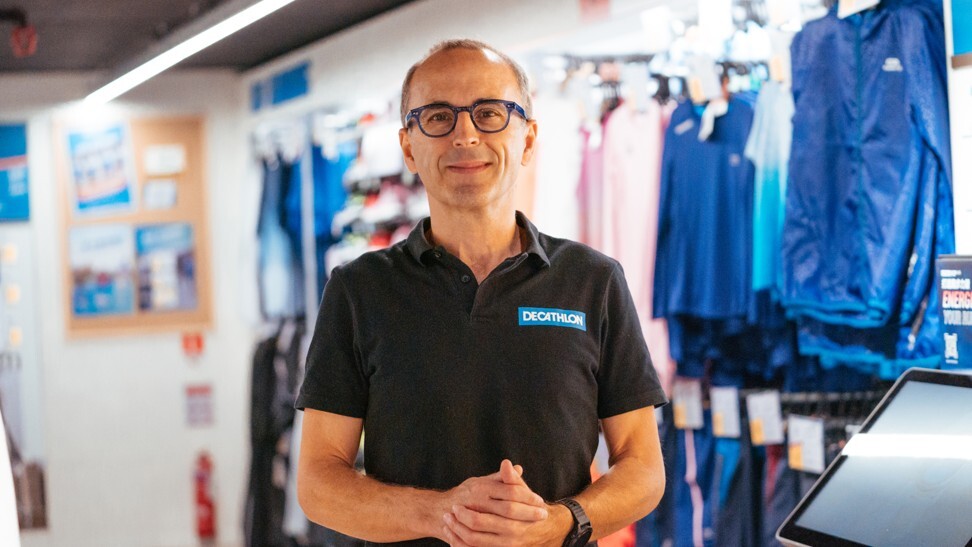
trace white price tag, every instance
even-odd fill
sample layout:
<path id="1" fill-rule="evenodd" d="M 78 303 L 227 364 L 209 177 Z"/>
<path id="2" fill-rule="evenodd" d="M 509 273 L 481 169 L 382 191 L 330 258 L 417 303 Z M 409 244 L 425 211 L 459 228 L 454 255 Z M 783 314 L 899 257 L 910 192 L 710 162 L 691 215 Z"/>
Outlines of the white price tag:
<path id="1" fill-rule="evenodd" d="M 779 391 L 767 391 L 765 392 L 748 395 L 746 399 L 750 426 L 751 440 L 754 445 L 765 445 L 782 444 L 784 440 L 783 424 Z"/>
<path id="2" fill-rule="evenodd" d="M 713 432 L 716 437 L 739 438 L 741 434 L 738 388 L 733 387 L 711 387 L 710 392 L 713 426 Z"/>
<path id="3" fill-rule="evenodd" d="M 839 0 L 838 9 L 838 17 L 842 19 L 865 10 L 877 6 L 880 2 L 880 0 Z"/>
<path id="4" fill-rule="evenodd" d="M 698 379 L 677 379 L 674 384 L 672 396 L 675 426 L 679 429 L 700 429 L 704 426 L 701 385 Z"/>
<path id="5" fill-rule="evenodd" d="M 826 466 L 825 457 L 825 431 L 823 419 L 794 415 L 789 415 L 788 420 L 788 445 L 789 465 L 792 469 L 811 472 L 819 474 L 823 472 Z"/>

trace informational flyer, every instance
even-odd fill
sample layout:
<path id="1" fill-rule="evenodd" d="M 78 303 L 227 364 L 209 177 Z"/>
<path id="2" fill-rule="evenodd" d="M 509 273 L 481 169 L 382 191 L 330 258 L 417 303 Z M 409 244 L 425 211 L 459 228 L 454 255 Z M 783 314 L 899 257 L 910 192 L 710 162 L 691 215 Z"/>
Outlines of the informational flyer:
<path id="1" fill-rule="evenodd" d="M 196 278 L 196 256 L 192 226 L 187 223 L 170 223 L 137 227 L 136 232 L 136 244 L 138 275 L 139 309 L 143 311 L 191 310 L 197 307 L 198 300 Z"/>
<path id="2" fill-rule="evenodd" d="M 129 211 L 134 207 L 135 170 L 130 133 L 127 125 L 121 123 L 99 129 L 69 131 L 67 135 L 68 143 L 69 169 L 74 199 L 75 214 L 80 216 L 101 215 Z"/>
<path id="3" fill-rule="evenodd" d="M 29 193 L 27 159 L 26 126 L 22 124 L 15 125 L 0 125 L 0 221 L 25 221 L 29 219 Z"/>
<path id="4" fill-rule="evenodd" d="M 125 225 L 97 225 L 71 228 L 69 235 L 69 256 L 72 278 L 72 307 L 76 316 L 96 316 L 134 313 L 134 240 L 131 226 Z"/>

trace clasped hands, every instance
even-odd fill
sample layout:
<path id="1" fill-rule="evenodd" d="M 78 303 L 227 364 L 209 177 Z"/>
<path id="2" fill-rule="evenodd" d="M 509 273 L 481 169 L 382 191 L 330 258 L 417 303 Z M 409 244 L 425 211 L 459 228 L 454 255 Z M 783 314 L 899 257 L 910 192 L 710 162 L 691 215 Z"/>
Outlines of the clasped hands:
<path id="1" fill-rule="evenodd" d="M 499 471 L 487 476 L 470 478 L 458 486 L 444 493 L 445 501 L 441 539 L 456 547 L 561 545 L 572 521 L 564 521 L 562 509 L 570 514 L 563 506 L 545 503 L 542 497 L 532 491 L 522 478 L 522 467 L 513 465 L 510 460 L 503 460 Z"/>

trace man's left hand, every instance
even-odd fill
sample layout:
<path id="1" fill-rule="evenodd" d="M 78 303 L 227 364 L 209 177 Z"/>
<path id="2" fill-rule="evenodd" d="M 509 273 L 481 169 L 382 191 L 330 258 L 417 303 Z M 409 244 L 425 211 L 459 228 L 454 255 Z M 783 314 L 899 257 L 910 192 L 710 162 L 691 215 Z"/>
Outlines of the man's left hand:
<path id="1" fill-rule="evenodd" d="M 530 522 L 515 520 L 494 514 L 476 511 L 463 506 L 454 506 L 451 513 L 444 515 L 444 531 L 451 545 L 455 547 L 530 546 L 544 545 L 561 546 L 573 521 L 569 511 L 564 506 L 557 504 L 547 504 L 548 517 L 542 520 Z M 523 470 L 508 460 L 503 460 L 500 469 L 500 475 L 504 483 L 527 486 L 521 475 Z"/>

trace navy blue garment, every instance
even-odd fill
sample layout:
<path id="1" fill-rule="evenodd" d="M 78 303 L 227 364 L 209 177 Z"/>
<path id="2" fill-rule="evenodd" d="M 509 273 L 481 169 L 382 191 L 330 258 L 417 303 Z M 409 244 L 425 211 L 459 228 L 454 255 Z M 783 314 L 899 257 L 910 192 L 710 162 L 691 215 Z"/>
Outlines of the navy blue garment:
<path id="1" fill-rule="evenodd" d="M 663 418 L 662 422 L 659 426 L 659 434 L 666 478 L 664 494 L 658 505 L 653 512 L 635 523 L 635 547 L 655 547 L 670 546 L 674 544 L 675 528 L 675 514 L 674 491 L 677 479 L 675 474 L 678 445 L 677 437 L 681 434 L 674 424 L 673 405 L 666 405 L 660 408 Z"/>
<path id="2" fill-rule="evenodd" d="M 317 301 L 322 297 L 324 287 L 329 276 L 325 264 L 326 253 L 329 247 L 340 240 L 331 233 L 334 216 L 343 209 L 348 195 L 343 183 L 344 175 L 357 154 L 357 143 L 351 139 L 337 143 L 336 150 L 327 153 L 319 146 L 312 147 L 312 162 L 314 197 L 314 225 L 317 268 Z"/>
<path id="3" fill-rule="evenodd" d="M 837 363 L 828 363 L 826 367 L 821 365 L 819 358 L 808 356 L 796 356 L 791 364 L 783 369 L 782 392 L 806 392 L 811 391 L 834 392 L 865 391 L 873 388 L 875 384 L 875 376 L 869 372 L 863 372 L 856 368 Z"/>
<path id="4" fill-rule="evenodd" d="M 259 250 L 258 280 L 261 313 L 265 319 L 276 319 L 297 316 L 303 309 L 303 283 L 302 268 L 292 240 L 285 229 L 285 198 L 291 178 L 291 166 L 278 159 L 263 162 L 263 185 L 257 231 Z"/>
<path id="5" fill-rule="evenodd" d="M 729 101 L 728 112 L 716 119 L 711 137 L 702 142 L 698 137 L 701 118 L 691 103 L 683 102 L 674 111 L 666 133 L 662 163 L 658 234 L 653 294 L 653 316 L 660 317 L 686 315 L 702 318 L 745 318 L 749 311 L 751 291 L 752 241 L 753 165 L 743 154 L 754 115 L 752 99 L 735 96 Z"/>
<path id="6" fill-rule="evenodd" d="M 281 224 L 286 231 L 291 246 L 294 266 L 295 286 L 295 308 L 298 315 L 303 314 L 306 306 L 304 297 L 305 291 L 305 274 L 302 227 L 303 223 L 302 216 L 303 191 L 302 184 L 303 177 L 302 168 L 302 159 L 300 157 L 287 166 L 283 180 L 284 194 Z"/>
<path id="7" fill-rule="evenodd" d="M 814 473 L 794 470 L 784 461 L 776 469 L 774 475 L 764 475 L 764 480 L 772 481 L 772 487 L 767 489 L 763 503 L 762 527 L 763 533 L 763 544 L 767 547 L 783 546 L 775 537 L 776 532 L 797 505 L 809 492 L 820 476 Z M 834 460 L 839 452 L 827 451 L 825 462 L 828 466 Z M 782 445 L 776 447 L 782 453 Z"/>
<path id="8" fill-rule="evenodd" d="M 824 322 L 862 328 L 890 325 L 911 326 L 926 297 L 937 298 L 930 289 L 934 256 L 954 250 L 950 176 L 950 158 L 943 25 L 940 1 L 886 0 L 875 9 L 840 20 L 834 7 L 825 18 L 808 23 L 792 43 L 793 91 L 796 108 L 784 226 L 782 300 L 790 313 Z M 937 333 L 937 321 L 925 321 L 923 334 Z M 937 304 L 929 300 L 928 311 L 937 310 Z"/>
<path id="9" fill-rule="evenodd" d="M 721 477 L 719 487 L 719 496 L 718 511 L 715 517 L 716 544 L 723 546 L 736 546 L 759 547 L 761 538 L 762 524 L 762 513 L 760 509 L 762 498 L 761 489 L 765 448 L 752 446 L 745 405 L 741 405 L 740 439 L 717 439 L 717 461 L 721 461 Z"/>

